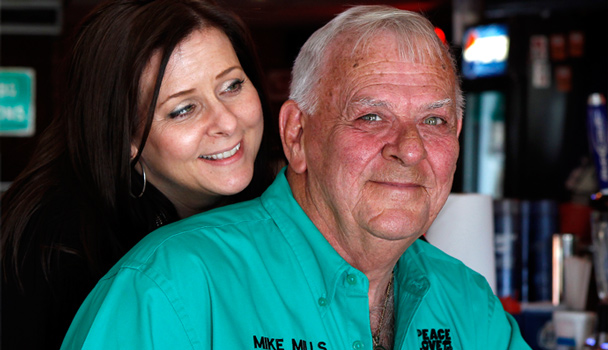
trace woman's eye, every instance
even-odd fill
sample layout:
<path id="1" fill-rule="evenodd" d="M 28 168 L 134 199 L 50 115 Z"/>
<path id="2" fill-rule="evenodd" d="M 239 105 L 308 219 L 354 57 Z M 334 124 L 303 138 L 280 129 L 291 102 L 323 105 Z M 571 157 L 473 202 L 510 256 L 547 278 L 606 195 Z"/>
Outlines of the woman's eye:
<path id="1" fill-rule="evenodd" d="M 244 80 L 243 79 L 239 79 L 234 81 L 225 89 L 225 92 L 234 93 L 232 92 L 237 92 L 241 89 L 244 82 Z"/>
<path id="2" fill-rule="evenodd" d="M 359 118 L 365 121 L 381 121 L 382 119 L 379 115 L 375 114 L 367 114 Z"/>
<path id="3" fill-rule="evenodd" d="M 444 119 L 439 117 L 433 116 L 434 117 L 429 117 L 424 120 L 424 124 L 431 125 L 441 125 L 446 123 Z"/>
<path id="4" fill-rule="evenodd" d="M 177 109 L 169 114 L 170 119 L 171 118 L 174 118 L 182 116 L 188 114 L 194 110 L 195 106 L 196 105 L 190 104 L 184 107 Z"/>

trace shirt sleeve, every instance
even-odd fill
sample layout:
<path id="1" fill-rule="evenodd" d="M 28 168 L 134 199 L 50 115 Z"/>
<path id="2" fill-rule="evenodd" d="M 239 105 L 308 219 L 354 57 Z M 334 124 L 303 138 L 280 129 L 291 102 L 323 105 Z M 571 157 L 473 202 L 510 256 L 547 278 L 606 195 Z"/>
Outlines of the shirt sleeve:
<path id="1" fill-rule="evenodd" d="M 159 276 L 154 276 L 149 271 L 143 272 L 136 269 L 123 268 L 114 275 L 102 279 L 85 301 L 79 310 L 63 342 L 61 349 L 194 349 L 196 342 L 191 339 L 193 333 L 188 330 L 188 321 L 179 299 L 171 289 L 169 284 L 159 280 Z"/>
<path id="2" fill-rule="evenodd" d="M 530 346 L 525 341 L 522 336 L 518 325 L 514 318 L 504 310 L 500 301 L 493 293 L 490 298 L 492 299 L 490 310 L 489 328 L 487 333 L 488 345 L 488 349 L 521 350 L 531 350 Z"/>

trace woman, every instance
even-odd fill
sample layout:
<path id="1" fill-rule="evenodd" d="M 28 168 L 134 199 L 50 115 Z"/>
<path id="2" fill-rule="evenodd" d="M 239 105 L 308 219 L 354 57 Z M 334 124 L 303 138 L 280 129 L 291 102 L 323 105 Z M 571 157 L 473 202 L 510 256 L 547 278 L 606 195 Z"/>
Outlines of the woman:
<path id="1" fill-rule="evenodd" d="M 67 87 L 60 115 L 43 135 L 31 162 L 2 198 L 2 252 L 4 275 L 2 291 L 2 349 L 58 348 L 77 309 L 96 282 L 123 254 L 145 235 L 160 226 L 214 207 L 251 198 L 260 194 L 273 179 L 273 167 L 268 163 L 274 137 L 270 115 L 258 96 L 262 89 L 259 70 L 248 32 L 238 20 L 224 10 L 202 0 L 112 0 L 98 7 L 84 22 L 76 39 L 66 81 Z"/>

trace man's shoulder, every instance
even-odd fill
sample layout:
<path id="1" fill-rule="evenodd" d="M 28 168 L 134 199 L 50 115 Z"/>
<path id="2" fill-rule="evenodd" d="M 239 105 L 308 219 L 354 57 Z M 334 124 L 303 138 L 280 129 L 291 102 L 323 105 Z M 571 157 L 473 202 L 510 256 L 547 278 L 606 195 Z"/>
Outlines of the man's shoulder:
<path id="1" fill-rule="evenodd" d="M 156 231 L 166 231 L 172 233 L 186 232 L 194 230 L 212 230 L 220 228 L 223 230 L 230 231 L 232 227 L 241 227 L 246 223 L 254 223 L 271 219 L 268 213 L 264 208 L 259 197 L 251 200 L 230 205 L 218 208 L 194 215 L 163 227 Z"/>
<path id="2" fill-rule="evenodd" d="M 412 258 L 415 257 L 426 262 L 434 264 L 446 264 L 453 265 L 458 268 L 462 266 L 466 267 L 461 261 L 449 255 L 427 241 L 422 239 L 417 239 L 408 250 L 411 254 Z"/>
<path id="3" fill-rule="evenodd" d="M 465 265 L 463 262 L 453 257 L 426 241 L 418 240 L 411 246 L 411 256 L 430 278 L 443 282 L 451 281 L 458 282 L 456 281 L 470 280 L 475 282 L 474 284 L 484 289 L 489 286 L 484 276 Z"/>
<path id="4" fill-rule="evenodd" d="M 143 270 L 152 267 L 159 268 L 173 266 L 199 264 L 209 264 L 225 259 L 226 252 L 236 249 L 248 250 L 253 248 L 252 241 L 261 239 L 259 235 L 269 234 L 273 227 L 272 219 L 263 208 L 258 198 L 250 201 L 239 203 L 205 212 L 162 227 L 145 236 L 114 268 L 113 273 L 122 268 L 126 268 Z"/>

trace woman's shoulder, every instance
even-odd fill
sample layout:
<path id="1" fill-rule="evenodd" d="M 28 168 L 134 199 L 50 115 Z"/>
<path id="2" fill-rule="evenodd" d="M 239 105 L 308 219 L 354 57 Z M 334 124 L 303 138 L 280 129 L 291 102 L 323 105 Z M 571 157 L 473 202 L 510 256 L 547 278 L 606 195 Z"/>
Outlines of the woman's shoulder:
<path id="1" fill-rule="evenodd" d="M 14 246 L 7 248 L 4 262 L 6 273 L 2 282 L 3 334 L 2 344 L 9 347 L 13 344 L 30 344 L 32 348 L 42 348 L 59 346 L 62 336 L 80 305 L 102 274 L 94 272 L 82 254 L 77 221 L 78 208 L 66 193 L 45 197 L 30 217 L 19 237 L 19 249 L 15 250 Z"/>
<path id="2" fill-rule="evenodd" d="M 40 269 L 47 263 L 49 268 L 47 272 L 51 274 L 55 272 L 66 271 L 62 263 L 66 261 L 73 265 L 75 259 L 82 250 L 82 246 L 79 238 L 80 232 L 78 222 L 78 206 L 67 193 L 56 193 L 45 197 L 36 208 L 25 225 L 20 237 L 14 237 L 19 241 L 18 260 L 28 262 L 31 268 Z M 49 252 L 48 259 L 41 258 Z M 71 259 L 63 258 L 65 256 Z"/>
<path id="3" fill-rule="evenodd" d="M 22 281 L 35 276 L 35 280 L 30 282 L 39 284 L 44 281 L 51 289 L 59 292 L 67 286 L 65 282 L 75 278 L 87 285 L 101 277 L 103 268 L 92 266 L 89 258 L 87 258 L 83 240 L 84 235 L 82 222 L 84 209 L 73 191 L 54 190 L 45 194 L 24 224 L 22 231 L 17 235 L 3 227 L 3 239 L 7 236 L 11 236 L 9 245 L 4 247 L 5 255 L 4 260 L 5 264 L 11 264 L 18 263 L 18 266 L 12 266 Z M 106 272 L 111 265 L 105 267 Z"/>

